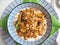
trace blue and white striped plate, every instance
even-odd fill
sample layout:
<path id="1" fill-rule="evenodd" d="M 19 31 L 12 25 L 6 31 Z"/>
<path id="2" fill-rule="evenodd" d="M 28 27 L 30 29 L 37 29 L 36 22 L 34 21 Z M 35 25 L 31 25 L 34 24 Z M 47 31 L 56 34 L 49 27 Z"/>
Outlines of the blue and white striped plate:
<path id="1" fill-rule="evenodd" d="M 11 12 L 14 7 L 22 3 L 24 1 L 22 0 L 15 0 L 11 2 L 4 11 L 1 18 L 5 17 L 7 15 Z M 46 8 L 46 9 L 49 13 L 53 15 L 58 19 L 58 17 L 53 7 L 48 3 L 44 0 L 39 0 L 40 4 L 45 8 Z M 16 45 L 16 42 L 12 39 L 10 35 L 3 30 L 0 30 L 1 31 L 3 36 L 3 40 L 5 41 L 6 45 Z M 53 36 L 47 39 L 43 44 L 44 45 L 54 45 L 54 42 L 56 39 L 58 32 L 56 32 Z"/>
<path id="2" fill-rule="evenodd" d="M 38 4 L 29 2 L 27 3 L 20 4 L 15 7 L 10 14 L 10 16 L 9 16 L 7 24 L 8 30 L 13 39 L 17 42 L 24 45 L 29 45 L 27 44 L 32 45 L 33 42 L 33 45 L 36 45 L 41 43 L 47 39 L 49 35 L 51 30 L 52 30 L 52 26 L 51 17 L 50 15 L 45 8 Z M 36 8 L 42 12 L 42 14 L 43 12 L 46 17 L 48 23 L 47 24 L 47 30 L 45 34 L 44 33 L 44 37 L 43 35 L 41 39 L 38 39 L 34 41 L 27 41 L 19 37 L 18 36 L 16 32 L 16 29 L 14 25 L 15 16 L 19 13 L 19 11 L 23 9 L 27 9 L 28 8 Z"/>

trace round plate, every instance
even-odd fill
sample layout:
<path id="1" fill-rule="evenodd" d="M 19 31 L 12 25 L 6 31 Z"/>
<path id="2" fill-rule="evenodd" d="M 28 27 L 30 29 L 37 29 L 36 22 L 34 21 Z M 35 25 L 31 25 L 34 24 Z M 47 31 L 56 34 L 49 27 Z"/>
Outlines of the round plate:
<path id="1" fill-rule="evenodd" d="M 20 4 L 15 7 L 10 14 L 9 18 L 8 19 L 7 25 L 9 33 L 14 40 L 20 44 L 27 45 L 27 44 L 31 45 L 34 44 L 32 45 L 40 44 L 47 39 L 52 29 L 52 23 L 50 14 L 48 13 L 46 9 L 39 4 L 30 2 L 26 3 Z M 15 17 L 19 12 L 20 11 L 23 9 L 27 9 L 28 8 L 35 8 L 39 10 L 45 15 L 47 23 L 47 28 L 46 32 L 41 38 L 34 41 L 27 41 L 19 37 L 18 36 L 16 32 L 16 29 L 14 25 L 14 21 Z"/>
<path id="2" fill-rule="evenodd" d="M 23 0 L 14 0 L 14 1 L 10 3 L 4 11 L 1 18 L 2 18 L 9 14 L 16 5 L 21 4 Z M 53 7 L 48 3 L 44 0 L 41 0 L 39 1 L 42 6 L 47 9 L 48 12 L 53 15 L 58 19 L 58 17 Z M 16 45 L 16 42 L 11 38 L 9 34 L 2 30 L 0 30 L 2 32 L 3 38 L 6 43 L 6 45 Z M 49 45 L 51 44 L 47 41 L 47 42 Z M 50 42 L 52 43 L 51 39 Z M 3 15 L 4 15 L 4 16 L 3 17 Z"/>

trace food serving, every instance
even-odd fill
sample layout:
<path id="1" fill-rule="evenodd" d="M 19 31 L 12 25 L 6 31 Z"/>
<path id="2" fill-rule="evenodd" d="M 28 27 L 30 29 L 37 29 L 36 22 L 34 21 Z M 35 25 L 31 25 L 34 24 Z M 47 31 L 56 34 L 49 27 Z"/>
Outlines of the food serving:
<path id="1" fill-rule="evenodd" d="M 39 10 L 35 8 L 26 8 L 28 9 L 24 9 L 20 11 L 19 12 L 15 17 L 14 23 L 16 30 L 18 36 L 21 37 L 22 37 L 26 40 L 31 39 L 35 39 L 39 37 L 39 36 L 43 36 L 46 31 L 47 27 L 47 22 L 44 14 Z"/>

